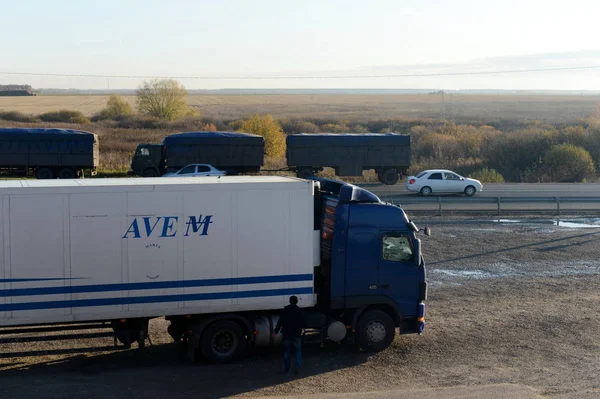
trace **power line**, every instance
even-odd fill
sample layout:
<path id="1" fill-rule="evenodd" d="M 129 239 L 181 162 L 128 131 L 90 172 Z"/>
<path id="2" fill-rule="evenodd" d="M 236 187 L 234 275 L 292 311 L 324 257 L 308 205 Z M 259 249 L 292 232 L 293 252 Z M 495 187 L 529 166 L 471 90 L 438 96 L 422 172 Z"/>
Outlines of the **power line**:
<path id="1" fill-rule="evenodd" d="M 298 75 L 294 76 L 161 76 L 139 75 L 116 75 L 94 74 L 41 73 L 29 72 L 20 72 L 0 71 L 0 75 L 42 76 L 57 77 L 109 78 L 136 79 L 168 79 L 166 78 L 179 79 L 214 80 L 295 80 L 304 79 L 302 80 L 314 79 L 363 79 L 386 78 L 421 77 L 450 76 L 486 75 L 505 74 L 509 74 L 556 71 L 598 69 L 600 65 L 592 65 L 590 66 L 565 67 L 510 70 L 484 71 L 460 72 L 421 73 L 409 74 L 364 75 L 346 75 L 302 76 Z"/>

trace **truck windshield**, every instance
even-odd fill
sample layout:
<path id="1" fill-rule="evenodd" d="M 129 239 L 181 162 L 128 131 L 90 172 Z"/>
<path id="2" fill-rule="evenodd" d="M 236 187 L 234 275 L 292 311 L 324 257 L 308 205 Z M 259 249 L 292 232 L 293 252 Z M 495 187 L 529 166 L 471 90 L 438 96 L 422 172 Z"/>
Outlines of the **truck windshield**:
<path id="1" fill-rule="evenodd" d="M 136 155 L 141 156 L 149 156 L 150 154 L 150 153 L 149 149 L 145 148 L 139 148 Z"/>

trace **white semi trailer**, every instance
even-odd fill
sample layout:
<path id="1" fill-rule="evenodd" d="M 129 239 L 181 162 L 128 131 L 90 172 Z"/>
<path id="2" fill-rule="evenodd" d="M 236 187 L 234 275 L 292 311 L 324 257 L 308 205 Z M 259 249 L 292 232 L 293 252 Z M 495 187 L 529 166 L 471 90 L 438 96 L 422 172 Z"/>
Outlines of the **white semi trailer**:
<path id="1" fill-rule="evenodd" d="M 118 339 L 127 346 L 136 341 L 143 346 L 150 318 L 165 317 L 172 322 L 168 331 L 174 339 L 189 341 L 190 354 L 200 353 L 213 362 L 227 362 L 242 354 L 248 344 L 265 345 L 276 343 L 271 334 L 279 311 L 291 295 L 296 295 L 309 320 L 309 326 L 324 338 L 340 341 L 356 334 L 360 345 L 366 349 L 379 350 L 389 345 L 397 327 L 403 332 L 422 331 L 426 285 L 419 240 L 415 238 L 416 229 L 400 208 L 380 202 L 378 198 L 360 188 L 333 182 L 274 177 L 223 177 L 206 178 L 97 179 L 46 181 L 0 181 L 0 327 L 95 321 L 109 321 Z M 360 281 L 380 280 L 380 232 L 370 245 L 361 236 L 359 246 L 371 245 L 378 250 L 372 261 L 377 267 L 366 274 L 339 273 L 354 263 L 335 247 L 347 248 L 352 206 L 356 217 L 368 219 L 369 212 L 385 230 L 390 228 L 404 239 L 389 241 L 409 248 L 413 257 L 398 260 L 398 266 L 408 268 L 397 277 L 387 272 L 391 282 L 398 280 L 397 289 L 406 291 L 399 297 L 371 287 L 371 292 L 352 287 Z M 322 227 L 339 211 L 338 220 L 325 232 Z M 380 213 L 383 208 L 387 209 L 388 217 Z"/>

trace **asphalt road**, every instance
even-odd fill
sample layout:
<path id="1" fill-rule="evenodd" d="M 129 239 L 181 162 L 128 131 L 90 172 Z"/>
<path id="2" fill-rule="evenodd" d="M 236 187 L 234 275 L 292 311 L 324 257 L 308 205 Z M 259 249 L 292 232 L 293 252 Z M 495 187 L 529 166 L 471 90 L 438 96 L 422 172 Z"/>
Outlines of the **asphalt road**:
<path id="1" fill-rule="evenodd" d="M 463 213 L 478 212 L 497 214 L 516 212 L 520 213 L 525 212 L 560 214 L 567 213 L 600 212 L 600 184 L 569 183 L 565 184 L 526 184 L 508 183 L 506 184 L 484 184 L 484 190 L 473 197 L 467 197 L 463 194 L 444 194 L 437 196 L 423 197 L 415 193 L 408 192 L 402 183 L 392 186 L 376 184 L 368 184 L 360 185 L 379 196 L 382 200 L 401 205 L 405 210 L 440 214 L 447 211 Z M 558 197 L 560 204 L 555 201 Z M 583 201 L 586 197 L 590 200 Z"/>
<path id="2" fill-rule="evenodd" d="M 479 197 L 600 197 L 600 184 L 572 183 L 559 183 L 539 184 L 517 183 L 506 183 L 504 184 L 484 184 L 483 191 L 475 195 Z M 362 184 L 361 186 L 367 189 L 382 198 L 391 197 L 398 198 L 417 195 L 406 190 L 404 182 L 400 182 L 393 186 L 387 186 L 379 184 Z"/>

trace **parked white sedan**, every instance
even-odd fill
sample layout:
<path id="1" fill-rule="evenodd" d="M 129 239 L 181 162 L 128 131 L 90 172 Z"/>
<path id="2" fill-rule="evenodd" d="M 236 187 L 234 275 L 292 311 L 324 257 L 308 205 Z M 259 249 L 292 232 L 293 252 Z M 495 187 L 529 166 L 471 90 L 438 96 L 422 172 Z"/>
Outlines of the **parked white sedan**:
<path id="1" fill-rule="evenodd" d="M 406 181 L 406 187 L 408 191 L 417 192 L 424 196 L 428 196 L 434 193 L 463 193 L 468 196 L 472 196 L 477 192 L 482 192 L 482 183 L 477 180 L 463 177 L 449 170 L 425 170 L 417 175 L 408 177 Z"/>
<path id="2" fill-rule="evenodd" d="M 190 164 L 175 172 L 169 173 L 164 174 L 163 177 L 189 177 L 212 176 L 225 176 L 226 172 L 217 169 L 211 165 L 207 164 Z"/>

